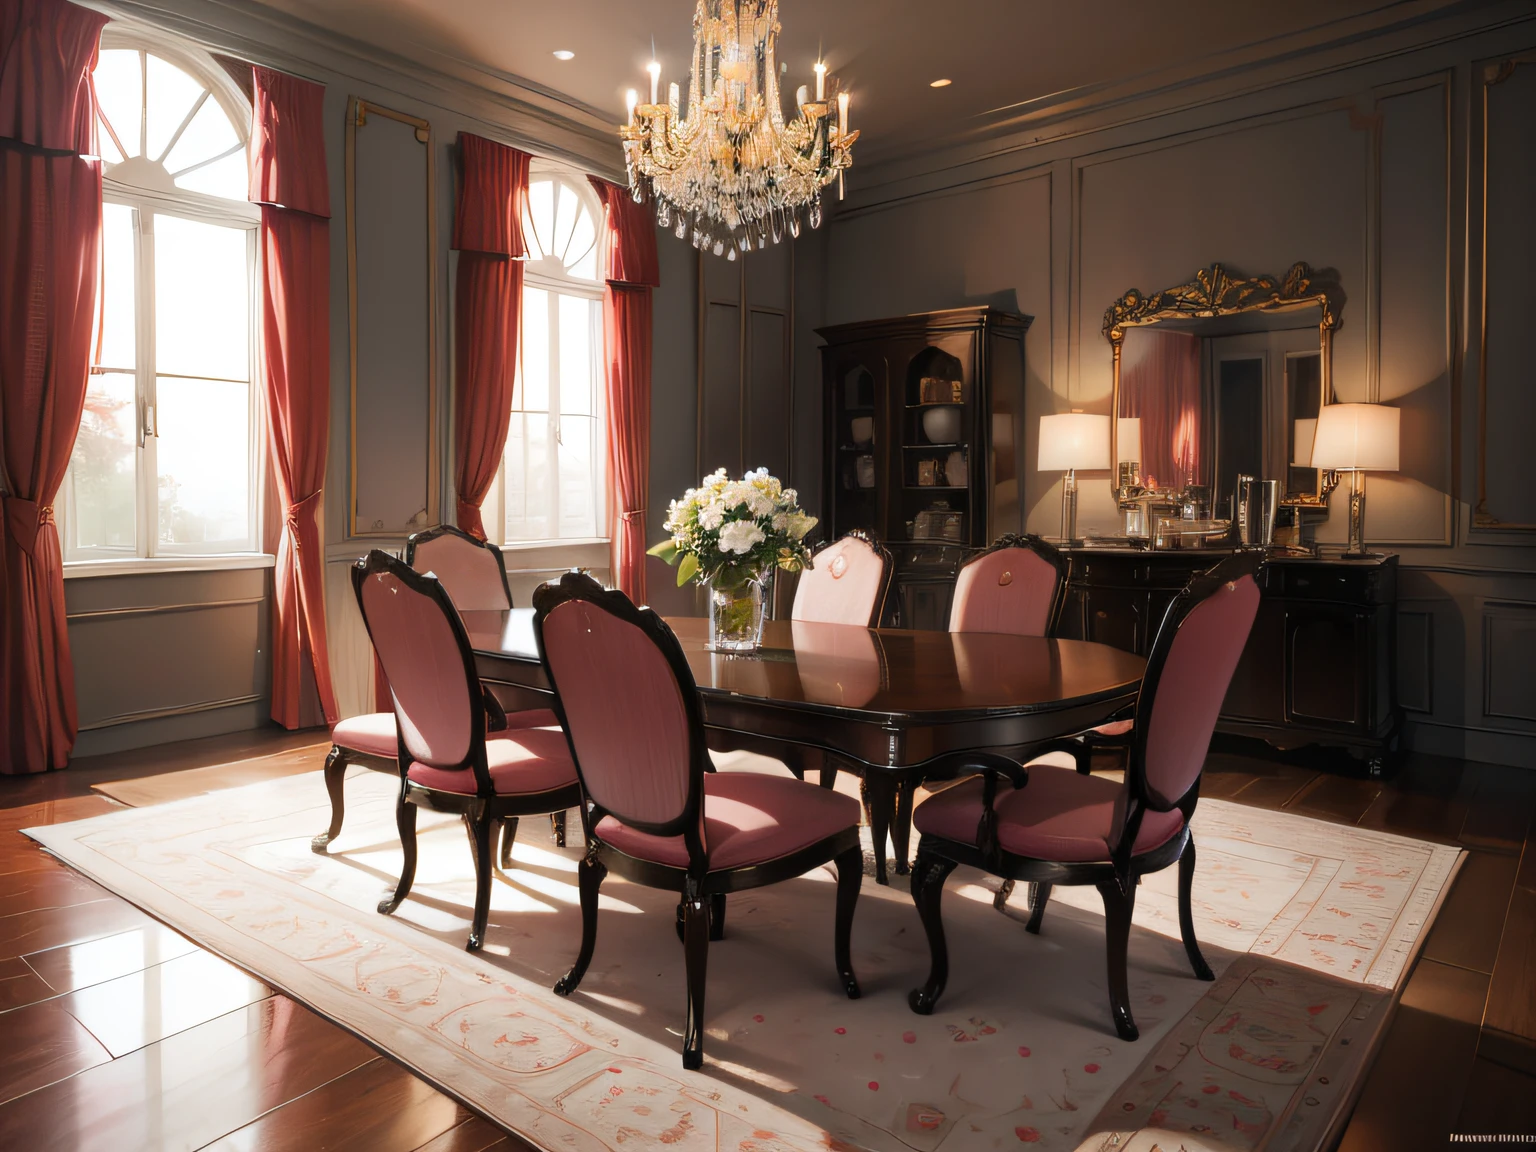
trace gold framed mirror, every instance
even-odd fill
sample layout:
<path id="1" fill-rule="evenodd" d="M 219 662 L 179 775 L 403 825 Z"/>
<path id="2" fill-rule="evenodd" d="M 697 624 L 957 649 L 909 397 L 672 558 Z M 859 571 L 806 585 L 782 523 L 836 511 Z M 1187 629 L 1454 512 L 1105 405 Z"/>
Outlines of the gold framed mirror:
<path id="1" fill-rule="evenodd" d="M 1229 494 L 1236 473 L 1279 479 L 1282 506 L 1323 509 L 1338 477 L 1310 468 L 1310 435 L 1321 407 L 1332 400 L 1332 343 L 1337 321 L 1337 286 L 1321 283 L 1306 263 L 1297 263 L 1282 277 L 1236 278 L 1219 263 L 1198 271 L 1191 281 L 1151 294 L 1129 289 L 1106 310 L 1102 330 L 1112 349 L 1111 485 L 1117 502 L 1158 495 L 1171 500 L 1194 492 L 1212 514 Z M 1127 335 L 1145 331 L 1146 335 L 1127 344 Z"/>

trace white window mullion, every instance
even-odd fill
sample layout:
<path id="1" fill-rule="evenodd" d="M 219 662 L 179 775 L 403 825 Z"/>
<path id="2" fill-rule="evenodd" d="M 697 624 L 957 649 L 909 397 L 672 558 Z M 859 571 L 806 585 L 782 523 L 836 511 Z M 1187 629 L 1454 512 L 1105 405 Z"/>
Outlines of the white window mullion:
<path id="1" fill-rule="evenodd" d="M 137 455 L 138 516 L 137 555 L 144 557 L 154 557 L 158 538 L 157 455 L 152 431 L 155 427 L 154 348 L 154 247 L 153 214 L 143 199 L 136 199 L 135 206 L 139 225 L 138 236 L 139 250 L 136 307 L 137 333 L 137 391 L 139 399 L 139 449 Z"/>
<path id="2" fill-rule="evenodd" d="M 559 313 L 561 293 L 551 290 L 549 297 L 548 321 L 549 337 L 548 374 L 548 424 L 549 432 L 547 465 L 549 470 L 550 515 L 549 526 L 551 538 L 561 538 L 560 447 L 560 362 Z"/>

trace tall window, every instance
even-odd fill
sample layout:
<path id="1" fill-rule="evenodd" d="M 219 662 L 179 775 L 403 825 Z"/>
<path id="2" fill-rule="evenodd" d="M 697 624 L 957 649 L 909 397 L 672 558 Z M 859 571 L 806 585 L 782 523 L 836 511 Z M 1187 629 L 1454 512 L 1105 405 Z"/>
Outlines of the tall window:
<path id="1" fill-rule="evenodd" d="M 251 551 L 257 548 L 256 415 L 254 314 L 257 210 L 247 202 L 246 111 L 227 83 L 189 54 L 168 49 L 108 46 L 101 52 L 94 78 L 100 111 L 98 131 L 104 163 L 103 266 L 97 333 L 85 408 L 65 488 L 65 560 Z"/>
<path id="2" fill-rule="evenodd" d="M 602 291 L 597 246 L 599 205 L 583 178 L 535 169 L 531 175 L 524 229 L 529 250 L 522 304 L 519 369 L 504 462 L 505 541 L 587 540 L 606 537 L 606 442 L 602 364 Z"/>

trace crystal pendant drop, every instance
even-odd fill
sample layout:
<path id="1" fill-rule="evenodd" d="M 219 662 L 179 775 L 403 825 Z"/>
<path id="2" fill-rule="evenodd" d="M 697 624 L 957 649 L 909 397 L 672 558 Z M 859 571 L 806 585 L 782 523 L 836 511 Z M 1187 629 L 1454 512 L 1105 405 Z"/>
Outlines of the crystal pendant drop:
<path id="1" fill-rule="evenodd" d="M 664 200 L 660 200 L 657 206 L 657 222 L 660 227 L 665 228 L 670 227 L 671 221 L 671 214 L 669 204 Z"/>
<path id="2" fill-rule="evenodd" d="M 798 216 L 791 216 L 789 223 L 789 230 L 792 238 L 798 238 L 800 231 L 800 225 Z"/>
<path id="3" fill-rule="evenodd" d="M 736 254 L 736 249 L 733 245 L 726 253 L 726 257 L 728 261 L 735 261 L 737 257 Z"/>
<path id="4" fill-rule="evenodd" d="M 814 229 L 819 227 L 822 219 L 822 213 L 819 197 L 813 200 L 809 210 L 808 217 L 810 227 Z"/>

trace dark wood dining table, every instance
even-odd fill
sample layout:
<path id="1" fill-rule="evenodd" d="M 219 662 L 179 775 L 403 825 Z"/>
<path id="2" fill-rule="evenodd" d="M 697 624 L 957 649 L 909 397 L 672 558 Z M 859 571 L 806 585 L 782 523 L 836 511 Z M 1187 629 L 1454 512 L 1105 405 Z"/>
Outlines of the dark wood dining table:
<path id="1" fill-rule="evenodd" d="M 705 619 L 682 617 L 667 620 L 680 641 L 700 693 L 706 728 L 750 738 L 820 749 L 864 777 L 875 840 L 877 880 L 885 882 L 884 844 L 887 827 L 892 831 L 898 871 L 906 872 L 908 812 L 895 812 L 899 786 L 962 767 L 966 753 L 1027 748 L 1084 731 L 1120 712 L 1134 702 L 1145 666 L 1142 657 L 1100 643 L 973 632 L 951 633 L 784 621 L 766 622 L 761 649 L 748 655 L 709 651 Z M 538 657 L 530 609 L 463 612 L 479 675 L 508 706 L 539 707 L 552 694 Z"/>

